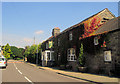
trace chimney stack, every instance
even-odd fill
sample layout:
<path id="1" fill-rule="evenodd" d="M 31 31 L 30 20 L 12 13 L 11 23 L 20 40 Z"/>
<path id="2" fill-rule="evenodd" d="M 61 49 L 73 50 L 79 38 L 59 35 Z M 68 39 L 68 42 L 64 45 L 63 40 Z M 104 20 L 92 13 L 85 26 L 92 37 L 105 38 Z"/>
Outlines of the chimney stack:
<path id="1" fill-rule="evenodd" d="M 57 36 L 60 32 L 60 28 L 56 27 L 55 27 L 52 32 L 52 36 Z"/>

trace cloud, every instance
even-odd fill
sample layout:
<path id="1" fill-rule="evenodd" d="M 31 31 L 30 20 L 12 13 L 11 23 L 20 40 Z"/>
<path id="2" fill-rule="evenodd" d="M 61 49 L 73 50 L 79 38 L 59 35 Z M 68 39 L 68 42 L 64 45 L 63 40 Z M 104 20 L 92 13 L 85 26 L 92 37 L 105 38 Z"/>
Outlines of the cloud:
<path id="1" fill-rule="evenodd" d="M 30 47 L 33 43 L 33 39 L 28 37 L 20 36 L 22 35 L 11 34 L 7 34 L 3 33 L 2 36 L 2 45 L 6 45 L 8 42 L 10 45 L 11 46 L 15 46 L 21 48 L 19 47 L 23 48 L 28 45 L 30 45 Z"/>
<path id="2" fill-rule="evenodd" d="M 34 33 L 38 35 L 43 33 L 43 31 L 41 30 L 37 31 Z"/>
<path id="3" fill-rule="evenodd" d="M 5 45 L 8 43 L 11 45 L 9 46 L 15 46 L 21 48 L 19 47 L 23 48 L 24 48 L 24 47 L 29 45 L 30 47 L 34 42 L 34 37 L 33 39 L 31 35 L 30 37 L 20 35 L 12 34 L 7 34 L 3 33 L 2 36 L 2 43 L 0 44 Z M 35 36 L 35 44 L 37 44 L 41 43 L 43 39 L 46 39 L 44 37 L 46 36 L 43 34 L 41 35 Z"/>
<path id="4" fill-rule="evenodd" d="M 23 40 L 26 42 L 30 42 L 34 39 L 28 38 L 24 38 Z"/>

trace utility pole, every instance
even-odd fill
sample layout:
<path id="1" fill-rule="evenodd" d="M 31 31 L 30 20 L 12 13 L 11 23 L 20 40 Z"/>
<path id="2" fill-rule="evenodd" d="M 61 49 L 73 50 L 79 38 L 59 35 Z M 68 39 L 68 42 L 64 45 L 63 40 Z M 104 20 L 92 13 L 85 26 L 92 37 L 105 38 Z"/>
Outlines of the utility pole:
<path id="1" fill-rule="evenodd" d="M 35 44 L 35 35 L 34 37 L 34 46 Z"/>
<path id="2" fill-rule="evenodd" d="M 36 64 L 38 64 L 38 44 L 37 46 L 37 53 L 36 60 Z"/>

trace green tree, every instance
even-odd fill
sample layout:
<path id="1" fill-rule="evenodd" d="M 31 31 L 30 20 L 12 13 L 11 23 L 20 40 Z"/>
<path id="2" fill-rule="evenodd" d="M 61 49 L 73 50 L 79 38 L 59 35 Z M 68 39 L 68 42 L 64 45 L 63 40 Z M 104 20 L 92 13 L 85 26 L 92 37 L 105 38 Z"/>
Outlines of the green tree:
<path id="1" fill-rule="evenodd" d="M 41 57 L 40 58 L 41 54 L 41 44 L 35 45 L 35 44 L 31 46 L 26 46 L 24 52 L 24 56 L 28 58 L 26 59 L 30 62 L 31 62 L 35 63 L 36 61 L 36 57 L 39 56 L 38 59 L 39 61 Z"/>
<path id="2" fill-rule="evenodd" d="M 30 46 L 26 46 L 24 52 L 23 56 L 24 55 L 26 57 L 28 57 L 30 53 Z"/>
<path id="3" fill-rule="evenodd" d="M 23 50 L 25 49 L 21 48 L 18 48 L 14 46 L 11 46 L 11 50 L 13 54 L 12 53 L 12 58 L 23 58 Z"/>
<path id="4" fill-rule="evenodd" d="M 3 54 L 7 59 L 10 58 L 11 54 L 12 54 L 11 49 L 11 48 L 8 43 L 6 45 L 2 47 L 3 53 Z"/>

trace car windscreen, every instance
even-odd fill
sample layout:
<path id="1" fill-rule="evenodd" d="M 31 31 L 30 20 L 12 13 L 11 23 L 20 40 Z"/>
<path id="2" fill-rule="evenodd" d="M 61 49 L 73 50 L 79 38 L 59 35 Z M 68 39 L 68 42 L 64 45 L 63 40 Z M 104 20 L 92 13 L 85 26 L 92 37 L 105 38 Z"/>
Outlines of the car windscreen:
<path id="1" fill-rule="evenodd" d="M 4 58 L 0 58 L 0 61 L 4 61 L 6 59 Z"/>

